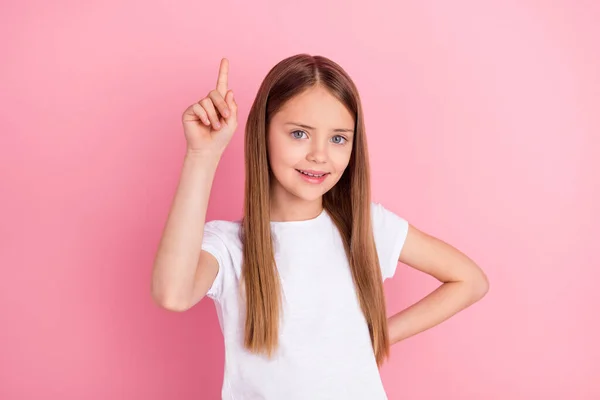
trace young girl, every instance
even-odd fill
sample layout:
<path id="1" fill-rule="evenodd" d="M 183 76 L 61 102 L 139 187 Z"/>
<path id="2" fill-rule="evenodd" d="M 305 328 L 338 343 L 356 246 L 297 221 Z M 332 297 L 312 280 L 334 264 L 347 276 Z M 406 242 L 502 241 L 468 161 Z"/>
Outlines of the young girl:
<path id="1" fill-rule="evenodd" d="M 237 126 L 237 105 L 232 91 L 228 89 L 228 60 L 222 59 L 216 89 L 183 112 L 183 126 L 188 148 L 179 184 L 154 263 L 152 293 L 156 302 L 168 310 L 185 311 L 207 296 L 215 301 L 226 349 L 222 399 L 313 399 L 387 399 L 378 370 L 389 353 L 390 345 L 438 324 L 483 297 L 488 288 L 486 276 L 472 260 L 451 246 L 418 230 L 404 219 L 370 199 L 370 178 L 365 126 L 359 94 L 350 77 L 338 64 L 324 57 L 301 54 L 280 61 L 266 76 L 251 108 L 246 125 L 245 148 L 246 181 L 243 220 L 205 222 L 210 191 L 217 164 Z M 439 288 L 409 308 L 387 319 L 382 281 L 394 275 L 398 261 L 429 274 L 443 283 Z"/>

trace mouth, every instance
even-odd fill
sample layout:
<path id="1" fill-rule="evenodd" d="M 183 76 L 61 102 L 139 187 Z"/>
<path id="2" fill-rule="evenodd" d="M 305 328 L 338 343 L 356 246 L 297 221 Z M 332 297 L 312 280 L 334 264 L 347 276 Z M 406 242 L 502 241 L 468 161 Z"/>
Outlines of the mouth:
<path id="1" fill-rule="evenodd" d="M 319 178 L 323 177 L 330 173 L 325 172 L 313 171 L 309 171 L 301 170 L 297 169 L 298 172 L 302 174 L 310 177 Z"/>
<path id="2" fill-rule="evenodd" d="M 325 179 L 329 174 L 328 172 L 316 171 L 309 171 L 296 169 L 296 170 L 301 176 L 304 180 L 310 183 L 320 183 L 324 181 Z"/>

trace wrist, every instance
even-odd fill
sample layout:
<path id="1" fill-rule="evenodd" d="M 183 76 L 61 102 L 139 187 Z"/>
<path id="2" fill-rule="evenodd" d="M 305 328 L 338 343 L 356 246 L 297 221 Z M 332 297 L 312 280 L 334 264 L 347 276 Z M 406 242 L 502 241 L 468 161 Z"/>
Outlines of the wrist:
<path id="1" fill-rule="evenodd" d="M 208 166 L 212 166 L 216 167 L 221 159 L 221 153 L 217 153 L 213 151 L 202 150 L 198 149 L 186 149 L 185 161 L 195 164 L 202 164 Z"/>

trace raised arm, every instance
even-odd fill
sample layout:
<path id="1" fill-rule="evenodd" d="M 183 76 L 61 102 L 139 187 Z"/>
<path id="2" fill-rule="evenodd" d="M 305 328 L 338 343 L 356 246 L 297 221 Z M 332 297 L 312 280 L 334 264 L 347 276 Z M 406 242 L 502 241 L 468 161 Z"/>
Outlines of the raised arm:
<path id="1" fill-rule="evenodd" d="M 188 107 L 183 114 L 182 119 L 187 148 L 178 185 L 156 254 L 153 266 L 151 294 L 156 303 L 169 310 L 180 311 L 188 309 L 205 295 L 217 275 L 218 265 L 214 257 L 201 249 L 205 222 L 210 193 L 215 173 L 222 154 L 237 127 L 237 108 L 232 91 L 228 89 L 228 74 L 229 64 L 227 59 L 222 59 L 219 71 L 216 88 L 210 91 L 206 97 Z"/>

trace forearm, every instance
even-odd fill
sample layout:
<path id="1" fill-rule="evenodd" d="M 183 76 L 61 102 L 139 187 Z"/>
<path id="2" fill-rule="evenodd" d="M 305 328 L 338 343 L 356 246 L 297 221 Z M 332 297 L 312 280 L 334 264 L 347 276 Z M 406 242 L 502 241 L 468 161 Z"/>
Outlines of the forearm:
<path id="1" fill-rule="evenodd" d="M 457 281 L 444 283 L 428 295 L 416 303 L 392 316 L 388 320 L 388 328 L 391 345 L 433 327 L 439 324 L 482 298 L 485 293 L 487 285 L 465 281 Z"/>
<path id="2" fill-rule="evenodd" d="M 153 267 L 152 288 L 153 297 L 161 304 L 184 304 L 193 289 L 194 278 L 201 250 L 204 226 L 210 193 L 219 158 L 212 155 L 204 155 L 196 153 L 188 153 L 185 157 L 178 185 L 157 251 Z"/>

